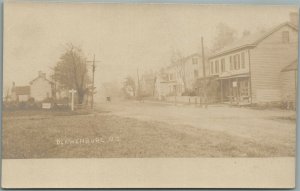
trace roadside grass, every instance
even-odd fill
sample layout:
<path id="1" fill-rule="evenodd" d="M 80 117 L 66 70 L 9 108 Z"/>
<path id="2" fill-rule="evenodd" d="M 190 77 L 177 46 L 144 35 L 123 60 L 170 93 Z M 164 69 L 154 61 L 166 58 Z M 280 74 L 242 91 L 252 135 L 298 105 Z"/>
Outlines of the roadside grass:
<path id="1" fill-rule="evenodd" d="M 40 112 L 36 113 L 25 113 L 23 112 L 9 113 L 3 112 L 3 145 L 2 156 L 7 159 L 18 158 L 117 158 L 124 157 L 128 158 L 135 157 L 139 158 L 152 157 L 158 158 L 161 157 L 270 157 L 295 156 L 295 141 L 293 140 L 288 144 L 273 144 L 266 141 L 259 142 L 249 139 L 236 136 L 230 135 L 225 132 L 221 132 L 204 129 L 195 128 L 187 125 L 172 125 L 164 122 L 148 121 L 142 121 L 135 119 L 102 113 L 88 113 L 89 115 L 84 114 Z M 83 143 L 75 142 L 79 139 L 84 140 L 90 140 Z"/>

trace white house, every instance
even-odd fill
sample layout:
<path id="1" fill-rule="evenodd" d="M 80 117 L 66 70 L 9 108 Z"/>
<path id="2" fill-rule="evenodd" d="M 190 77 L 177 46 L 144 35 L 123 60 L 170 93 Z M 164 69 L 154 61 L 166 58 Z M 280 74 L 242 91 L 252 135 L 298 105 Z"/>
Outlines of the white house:
<path id="1" fill-rule="evenodd" d="M 35 101 L 42 101 L 46 99 L 47 98 L 52 98 L 53 94 L 53 83 L 46 78 L 46 74 L 40 71 L 39 71 L 38 75 L 35 79 L 30 82 L 30 96 L 34 98 Z"/>
<path id="2" fill-rule="evenodd" d="M 282 82 L 287 80 L 289 78 L 292 83 L 294 82 L 295 74 L 295 69 L 289 72 L 285 72 L 288 65 L 292 63 L 293 68 L 297 68 L 297 64 L 296 60 L 298 56 L 298 22 L 292 22 L 294 17 L 298 18 L 298 14 L 291 14 L 291 22 L 285 22 L 270 29 L 263 33 L 252 34 L 234 42 L 216 53 L 209 58 L 210 67 L 209 72 L 209 76 L 216 76 L 220 83 L 220 88 L 221 102 L 228 102 L 228 101 L 239 104 L 263 103 L 270 102 L 279 102 L 285 100 L 282 98 L 287 96 L 284 88 L 282 88 Z M 294 90 L 288 93 L 295 97 L 294 88 L 286 88 L 289 90 Z"/>

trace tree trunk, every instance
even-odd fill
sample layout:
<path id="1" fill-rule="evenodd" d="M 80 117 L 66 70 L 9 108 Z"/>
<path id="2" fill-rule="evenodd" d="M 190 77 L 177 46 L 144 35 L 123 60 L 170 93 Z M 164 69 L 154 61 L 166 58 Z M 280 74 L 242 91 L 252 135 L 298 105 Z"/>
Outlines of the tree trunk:
<path id="1" fill-rule="evenodd" d="M 79 92 L 78 90 L 78 104 L 82 104 L 83 102 L 84 96 L 84 92 L 80 90 Z"/>

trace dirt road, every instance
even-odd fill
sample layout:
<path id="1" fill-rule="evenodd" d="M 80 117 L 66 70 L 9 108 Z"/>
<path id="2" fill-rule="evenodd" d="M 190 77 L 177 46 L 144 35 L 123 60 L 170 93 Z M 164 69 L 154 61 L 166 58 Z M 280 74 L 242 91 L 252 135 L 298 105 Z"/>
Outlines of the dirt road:
<path id="1" fill-rule="evenodd" d="M 172 125 L 178 125 L 188 125 L 197 128 L 220 132 L 241 138 L 244 138 L 257 143 L 282 146 L 295 147 L 296 130 L 295 112 L 291 111 L 275 109 L 271 110 L 258 110 L 247 108 L 230 107 L 226 105 L 221 105 L 209 106 L 207 109 L 194 106 L 195 105 L 178 105 L 154 102 L 146 102 L 142 103 L 137 101 L 131 101 L 125 102 L 119 101 L 115 102 L 98 104 L 98 109 L 109 111 L 110 114 L 147 121 L 158 121 L 165 122 Z"/>

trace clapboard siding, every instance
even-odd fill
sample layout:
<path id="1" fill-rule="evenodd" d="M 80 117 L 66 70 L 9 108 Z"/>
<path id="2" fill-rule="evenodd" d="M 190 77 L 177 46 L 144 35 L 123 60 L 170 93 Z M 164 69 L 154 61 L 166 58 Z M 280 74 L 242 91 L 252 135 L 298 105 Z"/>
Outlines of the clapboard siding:
<path id="1" fill-rule="evenodd" d="M 297 52 L 298 48 L 298 34 L 296 30 L 288 26 L 284 26 L 259 43 L 256 47 L 250 50 L 251 77 L 252 85 L 252 92 L 253 102 L 282 101 L 282 91 L 280 79 L 281 71 L 282 69 L 296 59 L 298 56 Z M 290 43 L 282 43 L 282 31 L 289 31 L 290 35 Z"/>
<path id="2" fill-rule="evenodd" d="M 289 71 L 287 72 L 282 72 L 280 76 L 281 90 L 281 98 L 282 100 L 291 101 L 295 101 L 296 99 L 296 94 L 297 80 L 296 82 L 297 76 L 297 72 L 295 71 Z"/>

